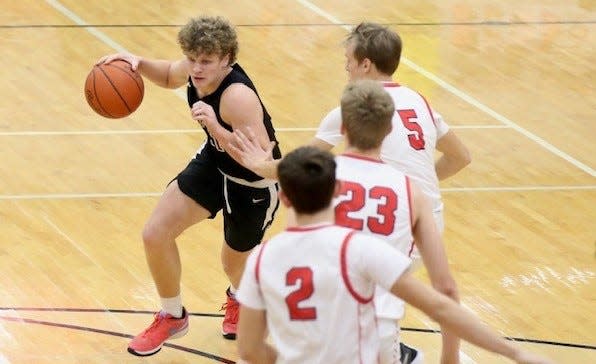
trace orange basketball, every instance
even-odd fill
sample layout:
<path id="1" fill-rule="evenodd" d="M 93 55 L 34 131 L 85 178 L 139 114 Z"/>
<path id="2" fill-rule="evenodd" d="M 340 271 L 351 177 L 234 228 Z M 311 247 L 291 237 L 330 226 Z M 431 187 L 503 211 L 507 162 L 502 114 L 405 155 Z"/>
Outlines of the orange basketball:
<path id="1" fill-rule="evenodd" d="M 138 72 L 132 71 L 130 64 L 122 60 L 117 60 L 107 64 L 95 65 L 88 75 L 85 84 L 85 96 L 88 103 L 96 113 L 107 118 L 122 118 L 128 116 L 137 109 L 143 100 L 144 92 L 144 85 L 142 77 Z"/>

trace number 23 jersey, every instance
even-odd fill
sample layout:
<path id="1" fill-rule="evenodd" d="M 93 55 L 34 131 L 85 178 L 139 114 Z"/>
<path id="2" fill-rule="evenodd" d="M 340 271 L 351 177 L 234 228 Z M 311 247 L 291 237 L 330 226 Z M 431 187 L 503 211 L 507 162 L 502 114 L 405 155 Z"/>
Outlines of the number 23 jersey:
<path id="1" fill-rule="evenodd" d="M 412 252 L 413 246 L 411 198 L 410 181 L 406 175 L 383 161 L 352 154 L 345 153 L 336 157 L 336 178 L 341 181 L 341 192 L 334 200 L 336 224 L 378 237 L 408 257 Z M 379 287 L 375 293 L 375 304 L 378 317 L 393 319 L 399 319 L 403 317 L 404 311 L 404 302 Z"/>
<path id="2" fill-rule="evenodd" d="M 412 89 L 393 82 L 383 82 L 384 90 L 390 94 L 394 102 L 396 109 L 392 122 L 393 129 L 383 142 L 381 152 L 381 159 L 411 177 L 425 194 L 431 198 L 434 212 L 441 214 L 443 210 L 443 204 L 439 188 L 439 184 L 434 167 L 434 157 L 437 141 L 449 131 L 449 127 L 440 114 L 433 111 L 430 107 L 425 98 Z M 341 131 L 341 111 L 339 107 L 330 112 L 321 122 L 315 137 L 335 146 L 339 144 L 343 138 Z M 437 223 L 442 227 L 442 218 Z"/>

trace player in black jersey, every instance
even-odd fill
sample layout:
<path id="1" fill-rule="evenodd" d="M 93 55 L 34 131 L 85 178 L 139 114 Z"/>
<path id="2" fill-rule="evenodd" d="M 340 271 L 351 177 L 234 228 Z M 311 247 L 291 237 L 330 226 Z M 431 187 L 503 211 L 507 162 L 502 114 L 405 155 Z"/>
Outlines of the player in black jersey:
<path id="1" fill-rule="evenodd" d="M 162 302 L 162 310 L 156 313 L 154 323 L 131 341 L 127 350 L 134 355 L 151 355 L 159 351 L 166 340 L 184 335 L 188 328 L 188 315 L 182 305 L 180 293 L 181 263 L 175 239 L 187 228 L 205 219 L 214 218 L 218 211 L 222 210 L 224 221 L 224 241 L 221 256 L 224 270 L 232 284 L 227 291 L 226 311 L 222 331 L 224 338 L 235 339 L 238 316 L 238 304 L 234 297 L 248 255 L 252 248 L 259 244 L 278 207 L 277 191 L 279 186 L 274 182 L 264 179 L 237 163 L 225 150 L 234 129 L 245 129 L 255 133 L 263 148 L 271 148 L 276 141 L 270 116 L 261 101 L 254 85 L 246 73 L 236 62 L 238 47 L 236 32 L 227 20 L 220 17 L 199 17 L 189 21 L 178 33 L 178 41 L 185 57 L 175 61 L 146 59 L 132 54 L 122 53 L 102 57 L 98 63 L 107 63 L 122 58 L 146 78 L 163 88 L 177 88 L 187 84 L 187 96 L 192 118 L 202 126 L 208 137 L 188 166 L 171 181 L 146 224 L 143 235 L 146 258 Z M 280 150 L 276 145 L 273 149 L 274 158 L 281 158 Z"/>

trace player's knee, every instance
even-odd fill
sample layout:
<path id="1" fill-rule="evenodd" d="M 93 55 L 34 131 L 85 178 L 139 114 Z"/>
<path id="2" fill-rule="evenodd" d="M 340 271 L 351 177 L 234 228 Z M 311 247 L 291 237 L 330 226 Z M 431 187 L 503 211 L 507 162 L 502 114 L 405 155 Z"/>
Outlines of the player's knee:
<path id="1" fill-rule="evenodd" d="M 144 246 L 149 249 L 157 247 L 164 243 L 164 235 L 162 231 L 159 227 L 154 224 L 147 223 L 144 227 L 142 233 L 142 238 Z"/>
<path id="2" fill-rule="evenodd" d="M 228 276 L 230 276 L 233 272 L 233 265 L 228 258 L 227 260 L 224 254 L 221 260 L 223 272 Z"/>

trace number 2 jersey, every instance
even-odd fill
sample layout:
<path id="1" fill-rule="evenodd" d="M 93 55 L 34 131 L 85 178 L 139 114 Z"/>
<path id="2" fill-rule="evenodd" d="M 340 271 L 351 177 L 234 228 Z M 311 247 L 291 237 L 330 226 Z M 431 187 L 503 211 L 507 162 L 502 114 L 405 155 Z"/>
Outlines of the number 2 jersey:
<path id="1" fill-rule="evenodd" d="M 336 156 L 336 178 L 341 181 L 341 192 L 334 200 L 336 224 L 363 232 L 378 237 L 395 249 L 409 257 L 412 252 L 414 245 L 412 229 L 412 218 L 410 180 L 406 175 L 381 160 L 348 153 Z M 394 296 L 380 286 L 375 293 L 375 303 L 378 318 L 401 319 L 404 314 L 405 305 L 403 301 Z"/>
<path id="2" fill-rule="evenodd" d="M 266 310 L 267 327 L 274 345 L 278 352 L 278 363 L 336 363 L 377 363 L 379 346 L 374 307 L 372 300 L 376 284 L 389 289 L 409 267 L 410 262 L 408 258 L 376 238 L 342 227 L 327 223 L 316 225 L 288 228 L 251 252 L 236 297 L 241 304 L 252 309 Z"/>
<path id="3" fill-rule="evenodd" d="M 392 132 L 384 139 L 381 151 L 382 160 L 410 176 L 431 200 L 439 229 L 443 231 L 443 221 L 441 213 L 443 209 L 438 180 L 434 167 L 434 154 L 437 140 L 447 133 L 449 128 L 438 113 L 434 113 L 423 96 L 411 89 L 393 82 L 383 82 L 384 90 L 390 94 L 394 102 L 396 109 L 392 122 Z M 330 112 L 322 121 L 315 137 L 335 146 L 341 142 L 343 137 L 340 131 L 341 123 L 341 112 L 339 107 Z"/>

